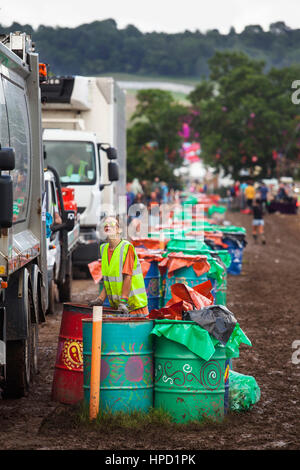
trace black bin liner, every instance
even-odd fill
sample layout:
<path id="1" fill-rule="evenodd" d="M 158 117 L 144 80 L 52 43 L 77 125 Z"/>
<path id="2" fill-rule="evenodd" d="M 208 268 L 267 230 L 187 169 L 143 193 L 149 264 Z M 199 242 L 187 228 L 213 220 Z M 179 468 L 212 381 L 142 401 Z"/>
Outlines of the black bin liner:
<path id="1" fill-rule="evenodd" d="M 231 241 L 234 242 L 239 249 L 244 249 L 248 243 L 246 239 L 246 234 L 243 233 L 239 233 L 231 232 L 229 233 L 224 233 L 222 239 L 223 242 L 226 243 L 226 239 Z"/>
<path id="2" fill-rule="evenodd" d="M 211 306 L 205 307 L 199 310 L 195 310 L 183 312 L 183 320 L 188 321 L 194 321 L 207 331 L 214 337 L 219 340 L 221 344 L 226 345 L 236 325 L 237 321 L 232 312 L 228 310 L 225 306 L 221 305 L 213 305 Z"/>

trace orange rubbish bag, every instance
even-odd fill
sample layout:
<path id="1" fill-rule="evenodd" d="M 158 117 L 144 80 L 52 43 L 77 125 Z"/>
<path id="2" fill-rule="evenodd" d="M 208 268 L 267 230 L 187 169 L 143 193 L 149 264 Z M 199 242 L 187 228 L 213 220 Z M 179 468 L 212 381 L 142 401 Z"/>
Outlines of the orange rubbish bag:
<path id="1" fill-rule="evenodd" d="M 96 284 L 99 283 L 102 278 L 101 261 L 102 260 L 96 260 L 96 261 L 89 263 L 88 266 L 90 273 L 93 279 Z"/>

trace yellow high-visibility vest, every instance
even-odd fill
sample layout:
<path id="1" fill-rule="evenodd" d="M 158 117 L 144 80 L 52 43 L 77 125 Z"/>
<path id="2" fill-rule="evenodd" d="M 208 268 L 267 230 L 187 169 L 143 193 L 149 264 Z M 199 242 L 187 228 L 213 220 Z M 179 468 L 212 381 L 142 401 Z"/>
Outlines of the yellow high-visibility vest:
<path id="1" fill-rule="evenodd" d="M 88 162 L 81 160 L 80 161 L 78 172 L 78 174 L 80 177 L 84 177 L 85 175 L 85 169 L 88 164 Z M 69 164 L 66 169 L 66 174 L 70 179 L 74 171 L 74 166 L 73 164 Z"/>
<path id="2" fill-rule="evenodd" d="M 127 240 L 122 240 L 114 250 L 109 264 L 108 261 L 108 251 L 109 243 L 103 244 L 100 247 L 101 261 L 101 267 L 104 285 L 110 304 L 113 308 L 117 309 L 120 303 L 122 296 L 123 276 L 122 272 L 127 253 L 130 245 L 134 248 Z M 144 280 L 141 267 L 140 262 L 134 249 L 135 255 L 131 286 L 128 301 L 128 306 L 130 311 L 145 307 L 148 303 Z"/>

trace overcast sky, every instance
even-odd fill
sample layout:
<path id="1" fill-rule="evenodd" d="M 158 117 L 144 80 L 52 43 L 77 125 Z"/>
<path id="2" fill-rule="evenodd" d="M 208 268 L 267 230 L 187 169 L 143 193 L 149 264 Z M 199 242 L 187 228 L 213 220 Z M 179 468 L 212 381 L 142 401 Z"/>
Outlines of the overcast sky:
<path id="1" fill-rule="evenodd" d="M 8 27 L 13 21 L 30 24 L 35 28 L 41 24 L 55 26 L 64 26 L 73 27 L 84 23 L 111 18 L 115 19 L 119 28 L 123 28 L 132 23 L 143 32 L 155 31 L 173 33 L 187 30 L 194 31 L 198 28 L 202 33 L 209 29 L 217 28 L 223 33 L 228 33 L 230 27 L 234 26 L 237 32 L 241 32 L 247 24 L 259 24 L 267 31 L 271 22 L 283 21 L 292 28 L 300 28 L 300 0 L 47 0 L 0 0 L 0 23 Z"/>

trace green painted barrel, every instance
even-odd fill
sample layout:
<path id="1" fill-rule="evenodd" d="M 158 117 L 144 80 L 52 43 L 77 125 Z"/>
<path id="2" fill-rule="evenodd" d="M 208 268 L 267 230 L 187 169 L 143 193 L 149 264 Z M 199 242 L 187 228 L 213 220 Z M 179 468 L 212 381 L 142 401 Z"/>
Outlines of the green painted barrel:
<path id="1" fill-rule="evenodd" d="M 216 260 L 220 259 L 224 266 L 224 270 L 222 274 L 222 280 L 220 284 L 217 284 L 215 294 L 215 304 L 219 305 L 223 305 L 226 306 L 227 298 L 227 270 L 231 263 L 231 257 L 227 250 L 216 250 L 215 252 L 216 256 Z M 212 256 L 214 256 L 213 252 L 211 252 Z"/>
<path id="2" fill-rule="evenodd" d="M 227 271 L 224 271 L 223 275 L 222 276 L 222 281 L 220 285 L 216 287 L 215 296 L 215 304 L 218 305 L 222 305 L 226 306 L 227 298 Z"/>
<path id="3" fill-rule="evenodd" d="M 140 318 L 112 318 L 103 321 L 102 330 L 101 370 L 100 387 L 100 409 L 105 410 L 130 412 L 136 410 L 147 412 L 153 405 L 153 349 L 151 331 L 153 327 L 153 321 Z M 83 320 L 83 378 L 84 400 L 89 405 L 90 393 L 91 352 L 92 346 L 92 319 Z"/>
<path id="4" fill-rule="evenodd" d="M 217 305 L 221 305 L 226 306 L 227 298 L 227 290 L 223 288 L 218 288 L 215 293 L 215 304 Z"/>
<path id="5" fill-rule="evenodd" d="M 225 347 L 218 343 L 215 347 L 215 353 L 208 362 L 196 355 L 183 345 L 174 341 L 169 340 L 163 336 L 155 337 L 154 360 L 155 368 L 154 383 L 154 408 L 161 408 L 170 413 L 175 422 L 183 423 L 208 418 L 215 421 L 222 421 L 224 417 L 226 404 L 225 402 L 226 360 Z"/>

